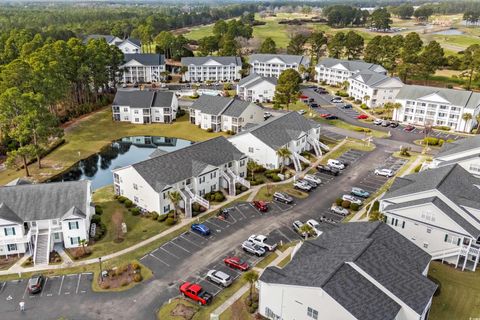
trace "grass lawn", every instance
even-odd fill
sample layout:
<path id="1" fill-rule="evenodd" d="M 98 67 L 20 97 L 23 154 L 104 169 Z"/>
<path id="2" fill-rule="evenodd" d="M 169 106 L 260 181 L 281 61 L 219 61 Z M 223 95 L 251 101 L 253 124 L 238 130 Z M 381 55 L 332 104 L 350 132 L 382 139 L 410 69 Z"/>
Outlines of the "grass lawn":
<path id="1" fill-rule="evenodd" d="M 274 260 L 279 256 L 274 252 L 272 252 L 264 258 L 259 262 L 256 265 L 256 267 L 264 269 L 265 268 Z"/>
<path id="2" fill-rule="evenodd" d="M 189 308 L 191 308 L 193 313 L 193 311 L 197 312 L 200 308 L 199 306 L 185 299 L 178 298 L 173 300 L 172 299 L 171 303 L 165 305 L 161 308 L 157 314 L 157 319 L 162 320 L 166 319 L 177 320 L 185 320 L 186 318 L 182 316 L 174 316 L 170 313 L 178 306 L 176 305 L 182 304 Z"/>
<path id="3" fill-rule="evenodd" d="M 327 123 L 334 126 L 344 129 L 348 130 L 367 134 L 372 136 L 376 138 L 386 138 L 389 136 L 387 132 L 385 132 L 373 129 L 353 125 L 348 123 L 341 120 L 326 120 L 322 118 L 317 117 L 316 120 L 322 123 Z"/>
<path id="4" fill-rule="evenodd" d="M 441 284 L 441 290 L 439 295 L 433 299 L 430 315 L 430 319 L 440 320 L 459 319 L 474 319 L 479 317 L 480 313 L 480 268 L 476 272 L 466 271 L 462 271 L 436 261 L 433 261 L 430 266 L 429 275 L 437 279 Z"/>
<path id="5" fill-rule="evenodd" d="M 262 42 L 269 37 L 275 41 L 277 48 L 286 48 L 290 40 L 288 35 L 287 26 L 286 24 L 279 24 L 278 21 L 279 20 L 265 19 L 266 24 L 264 25 L 255 26 L 253 29 L 253 34 L 254 38 L 258 39 Z"/>
<path id="6" fill-rule="evenodd" d="M 283 183 L 281 184 L 270 184 L 270 186 L 263 186 L 258 192 L 254 199 L 257 200 L 272 201 L 274 192 L 285 192 L 289 194 L 294 197 L 303 199 L 309 195 L 306 193 L 301 191 L 294 188 L 292 183 Z"/>
<path id="7" fill-rule="evenodd" d="M 291 259 L 291 255 L 289 255 L 286 257 L 278 263 L 278 267 L 281 268 L 285 267 L 290 261 Z"/>
<path id="8" fill-rule="evenodd" d="M 249 296 L 249 291 L 247 291 L 243 296 L 221 314 L 219 319 L 222 320 L 252 320 L 256 318 L 251 314 L 249 312 L 245 303 L 245 299 Z"/>
<path id="9" fill-rule="evenodd" d="M 36 163 L 29 166 L 30 171 L 34 178 L 41 181 L 45 180 L 53 175 L 57 175 L 71 166 L 78 161 L 85 158 L 97 152 L 104 146 L 119 138 L 138 135 L 174 137 L 194 141 L 200 141 L 212 138 L 222 134 L 218 133 L 209 133 L 189 123 L 188 114 L 180 118 L 172 124 L 159 124 L 137 125 L 121 122 L 112 122 L 111 108 L 106 108 L 78 122 L 67 129 L 64 136 L 66 143 L 51 153 L 42 160 L 44 168 L 39 170 Z M 24 170 L 20 170 L 8 169 L 0 173 L 0 184 L 5 184 L 16 178 L 24 176 Z"/>

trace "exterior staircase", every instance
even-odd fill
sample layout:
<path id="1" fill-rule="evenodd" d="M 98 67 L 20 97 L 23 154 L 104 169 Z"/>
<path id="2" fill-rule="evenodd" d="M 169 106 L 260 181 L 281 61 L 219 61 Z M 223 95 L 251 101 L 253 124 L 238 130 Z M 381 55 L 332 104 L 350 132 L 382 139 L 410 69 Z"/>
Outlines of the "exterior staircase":
<path id="1" fill-rule="evenodd" d="M 185 190 L 188 194 L 190 197 L 192 201 L 192 203 L 195 202 L 199 203 L 199 204 L 207 209 L 211 208 L 210 207 L 209 201 L 195 194 L 186 186 L 185 185 Z"/>
<path id="2" fill-rule="evenodd" d="M 185 217 L 187 218 L 191 218 L 192 216 L 192 203 L 191 198 L 187 191 L 185 189 L 181 189 L 180 192 L 180 194 L 184 202 Z"/>
<path id="3" fill-rule="evenodd" d="M 48 233 L 46 234 L 40 234 L 37 236 L 34 255 L 34 265 L 44 264 L 48 264 L 49 258 L 49 237 Z"/>
<path id="4" fill-rule="evenodd" d="M 234 177 L 230 174 L 222 170 L 220 170 L 220 173 L 222 177 L 226 180 L 228 184 L 228 189 L 230 197 L 231 196 L 235 196 L 236 191 L 235 188 L 235 181 Z"/>
<path id="5" fill-rule="evenodd" d="M 321 146 L 320 148 L 320 143 L 317 139 L 310 137 L 312 136 L 307 136 L 307 140 L 310 145 L 314 148 L 314 151 L 317 157 L 321 156 L 322 155 Z"/>
<path id="6" fill-rule="evenodd" d="M 250 186 L 250 182 L 243 178 L 238 175 L 235 174 L 231 169 L 227 168 L 227 173 L 233 177 L 234 178 L 234 182 L 239 183 L 244 186 L 250 189 L 251 185 Z"/>
<path id="7" fill-rule="evenodd" d="M 302 162 L 307 164 L 311 164 L 311 162 L 306 158 L 301 155 L 302 154 L 295 153 L 295 156 Z"/>
<path id="8" fill-rule="evenodd" d="M 295 170 L 298 172 L 302 170 L 301 164 L 300 161 L 296 155 L 298 155 L 294 152 L 293 151 L 290 157 L 294 165 Z"/>
<path id="9" fill-rule="evenodd" d="M 326 151 L 326 152 L 330 151 L 330 147 L 327 147 L 329 146 L 319 141 L 317 141 L 319 145 L 321 148 L 322 149 Z"/>
<path id="10" fill-rule="evenodd" d="M 456 268 L 461 268 L 463 272 L 466 268 L 475 271 L 477 267 L 480 260 L 480 248 L 476 245 L 472 246 L 471 244 L 468 245 L 464 245 L 445 250 L 440 250 L 436 252 L 431 253 L 432 257 L 432 260 L 442 260 L 442 262 L 446 259 L 454 257 L 457 257 L 455 265 Z M 469 257 L 474 258 L 469 260 Z"/>

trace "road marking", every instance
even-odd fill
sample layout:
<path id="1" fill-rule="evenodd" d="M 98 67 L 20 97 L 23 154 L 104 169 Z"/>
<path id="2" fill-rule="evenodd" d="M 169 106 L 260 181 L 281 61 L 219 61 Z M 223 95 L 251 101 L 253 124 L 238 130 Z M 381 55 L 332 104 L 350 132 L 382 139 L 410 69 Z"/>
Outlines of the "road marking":
<path id="1" fill-rule="evenodd" d="M 169 243 L 171 243 L 180 248 L 189 253 L 192 253 L 190 251 L 177 244 L 173 242 L 173 240 Z"/>
<path id="2" fill-rule="evenodd" d="M 2 287 L 0 289 L 0 293 L 4 291 L 3 290 L 6 284 L 6 282 L 3 282 Z"/>
<path id="3" fill-rule="evenodd" d="M 212 221 L 211 222 L 212 218 L 209 219 L 205 221 L 207 222 L 221 229 L 223 228 L 221 226 L 217 224 Z"/>
<path id="4" fill-rule="evenodd" d="M 150 253 L 149 255 L 155 259 L 169 267 L 170 267 L 170 265 L 159 258 Z"/>
<path id="5" fill-rule="evenodd" d="M 208 237 L 205 237 L 200 235 L 195 232 L 189 232 L 188 234 L 194 235 L 195 236 L 203 240 L 208 240 Z M 185 235 L 187 234 L 186 232 L 181 235 Z"/>
<path id="6" fill-rule="evenodd" d="M 61 294 L 61 290 L 63 285 L 63 283 L 65 276 L 62 276 L 62 278 L 60 286 L 58 293 L 59 296 Z"/>
<path id="7" fill-rule="evenodd" d="M 163 248 L 163 246 L 159 248 L 164 251 L 168 254 L 178 259 L 179 259 L 181 258 L 176 255 L 170 252 Z"/>
<path id="8" fill-rule="evenodd" d="M 179 237 L 190 243 L 196 247 L 200 248 L 202 247 L 197 244 L 184 237 L 183 238 L 183 234 Z"/>
<path id="9" fill-rule="evenodd" d="M 290 242 L 292 242 L 292 240 L 287 236 L 279 229 L 277 229 L 278 232 Z"/>
<path id="10" fill-rule="evenodd" d="M 41 292 L 40 296 L 43 296 L 44 292 L 44 290 L 43 290 L 46 286 L 49 278 L 47 277 L 46 276 L 45 282 L 43 286 L 43 288 Z"/>
<path id="11" fill-rule="evenodd" d="M 158 248 L 154 249 L 151 253 L 156 253 L 154 252 L 158 251 Z"/>
<path id="12" fill-rule="evenodd" d="M 82 275 L 83 274 L 79 274 L 76 288 L 75 293 L 78 294 L 79 287 Z"/>
<path id="13" fill-rule="evenodd" d="M 24 299 L 27 292 L 28 286 L 28 280 L 27 282 L 27 286 L 26 284 L 25 290 L 23 294 L 22 299 Z"/>

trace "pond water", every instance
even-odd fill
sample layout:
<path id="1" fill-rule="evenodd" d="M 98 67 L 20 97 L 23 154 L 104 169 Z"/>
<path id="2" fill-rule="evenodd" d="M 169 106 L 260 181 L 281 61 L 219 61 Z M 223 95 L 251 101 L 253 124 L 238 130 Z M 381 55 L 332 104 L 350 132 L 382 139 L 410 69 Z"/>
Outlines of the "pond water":
<path id="1" fill-rule="evenodd" d="M 77 163 L 65 172 L 51 179 L 50 182 L 71 181 L 75 181 L 83 179 L 87 179 L 92 181 L 92 189 L 94 190 L 113 183 L 113 176 L 111 170 L 120 167 L 126 166 L 148 159 L 149 155 L 158 148 L 164 151 L 169 152 L 191 145 L 192 142 L 181 139 L 168 137 L 150 136 L 134 136 L 127 137 L 117 140 L 106 146 L 99 152 Z"/>
<path id="2" fill-rule="evenodd" d="M 431 33 L 433 34 L 446 35 L 460 35 L 464 34 L 464 32 L 457 29 L 450 29 L 441 31 L 435 32 Z"/>

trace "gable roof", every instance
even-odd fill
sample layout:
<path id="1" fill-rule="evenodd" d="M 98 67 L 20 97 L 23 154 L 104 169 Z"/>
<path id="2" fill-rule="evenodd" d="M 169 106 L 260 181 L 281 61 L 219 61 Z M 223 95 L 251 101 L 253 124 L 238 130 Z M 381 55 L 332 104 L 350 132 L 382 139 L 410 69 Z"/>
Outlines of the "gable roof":
<path id="1" fill-rule="evenodd" d="M 211 60 L 215 61 L 221 65 L 228 65 L 233 64 L 237 66 L 241 66 L 242 65 L 241 58 L 237 56 L 207 56 L 203 57 L 182 57 L 181 60 L 181 64 L 187 66 L 192 64 L 195 65 L 202 65 Z"/>
<path id="2" fill-rule="evenodd" d="M 117 44 L 117 46 L 118 46 L 124 43 L 127 43 L 128 42 L 138 47 L 141 47 L 141 41 L 139 39 L 133 38 L 128 38 Z"/>
<path id="3" fill-rule="evenodd" d="M 457 140 L 453 142 L 449 143 L 444 143 L 438 154 L 434 158 L 439 158 L 459 153 L 473 149 L 480 148 L 480 136 L 474 136 L 468 138 Z"/>
<path id="4" fill-rule="evenodd" d="M 277 85 L 278 79 L 274 77 L 266 77 L 259 75 L 255 73 L 253 73 L 248 76 L 242 79 L 238 82 L 238 86 L 242 86 L 246 88 L 249 88 L 254 86 L 264 81 L 265 81 L 275 86 Z"/>
<path id="5" fill-rule="evenodd" d="M 196 110 L 200 110 L 202 113 L 212 115 L 222 115 L 234 117 L 238 117 L 251 105 L 262 108 L 251 102 L 245 101 L 239 99 L 219 96 L 202 95 L 189 107 Z"/>
<path id="6" fill-rule="evenodd" d="M 11 186 L 27 184 L 32 184 L 32 182 L 28 180 L 20 178 L 17 178 L 7 183 L 5 186 Z"/>
<path id="7" fill-rule="evenodd" d="M 169 91 L 159 91 L 137 90 L 117 90 L 113 103 L 113 105 L 124 106 L 128 106 L 132 108 L 139 108 L 162 107 L 169 107 L 171 106 L 174 93 Z"/>
<path id="8" fill-rule="evenodd" d="M 367 69 L 368 70 L 363 70 L 357 73 L 353 76 L 354 79 L 363 83 L 371 87 L 376 86 L 378 86 L 392 79 L 395 79 L 401 82 L 400 79 L 390 77 L 382 73 L 375 72 L 371 70 Z"/>
<path id="9" fill-rule="evenodd" d="M 282 61 L 286 64 L 293 64 L 295 63 L 299 65 L 301 64 L 305 65 L 310 63 L 310 59 L 308 57 L 301 55 L 297 55 L 277 54 L 253 54 L 249 56 L 249 62 L 251 63 L 254 61 L 256 61 L 264 63 L 276 58 Z"/>
<path id="10" fill-rule="evenodd" d="M 336 65 L 339 64 L 351 72 L 357 72 L 367 70 L 386 72 L 386 70 L 381 65 L 370 63 L 360 60 L 346 60 L 331 58 L 324 58 L 318 62 L 317 66 L 324 66 L 328 68 L 331 68 Z"/>
<path id="11" fill-rule="evenodd" d="M 111 44 L 116 37 L 112 35 L 108 35 L 92 34 L 93 35 L 89 35 L 85 38 L 84 43 L 88 43 L 89 40 L 94 39 L 105 39 L 105 41 L 109 44 Z"/>
<path id="12" fill-rule="evenodd" d="M 17 223 L 22 224 L 24 221 L 15 213 L 4 203 L 0 203 L 0 218 L 5 220 L 8 221 Z"/>
<path id="13" fill-rule="evenodd" d="M 237 134 L 237 136 L 249 133 L 251 134 L 275 150 L 282 147 L 291 141 L 297 139 L 303 133 L 315 128 L 320 127 L 320 124 L 312 120 L 306 118 L 296 112 L 289 112 L 282 115 L 271 118 L 259 125 L 244 129 L 244 130 Z"/>
<path id="14" fill-rule="evenodd" d="M 90 190 L 90 182 L 86 180 L 75 181 L 51 183 L 31 184 L 3 187 L 0 187 L 0 203 L 6 206 L 22 220 L 27 221 L 61 218 L 74 207 L 76 207 L 75 215 L 79 216 L 81 211 L 83 217 L 88 211 L 89 202 L 87 203 Z M 4 208 L 3 215 L 6 212 Z"/>
<path id="15" fill-rule="evenodd" d="M 480 93 L 469 91 L 425 86 L 413 85 L 405 85 L 400 90 L 395 99 L 422 100 L 421 98 L 434 94 L 435 94 L 446 100 L 451 104 L 457 106 L 468 108 L 477 108 L 480 104 Z"/>
<path id="16" fill-rule="evenodd" d="M 243 153 L 236 148 L 224 137 L 219 137 L 197 143 L 169 153 L 152 157 L 152 158 L 131 165 L 155 191 L 161 192 L 165 187 L 192 177 L 198 176 L 203 170 L 209 166 L 219 166 L 234 160 L 239 160 L 244 157 Z"/>
<path id="17" fill-rule="evenodd" d="M 149 54 L 139 53 L 135 53 L 133 54 L 124 54 L 124 64 L 127 64 L 129 61 L 134 60 L 141 64 L 145 66 L 155 66 L 164 65 L 165 63 L 165 56 L 162 54 Z"/>
<path id="18" fill-rule="evenodd" d="M 421 274 L 430 262 L 430 256 L 396 231 L 382 222 L 354 222 L 340 225 L 324 233 L 314 240 L 304 242 L 291 261 L 282 269 L 275 267 L 268 267 L 259 279 L 264 282 L 291 285 L 322 288 L 347 310 L 359 319 L 394 319 L 399 310 L 399 305 L 393 301 L 375 285 L 357 271 L 351 272 L 355 265 L 371 276 L 375 280 L 418 313 L 420 315 L 428 304 L 436 289 L 436 285 Z M 369 316 L 363 309 L 367 308 L 356 296 L 364 296 L 376 303 L 368 304 Z"/>

